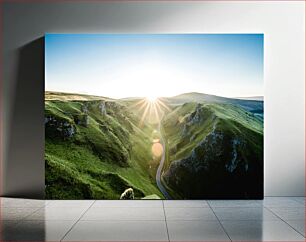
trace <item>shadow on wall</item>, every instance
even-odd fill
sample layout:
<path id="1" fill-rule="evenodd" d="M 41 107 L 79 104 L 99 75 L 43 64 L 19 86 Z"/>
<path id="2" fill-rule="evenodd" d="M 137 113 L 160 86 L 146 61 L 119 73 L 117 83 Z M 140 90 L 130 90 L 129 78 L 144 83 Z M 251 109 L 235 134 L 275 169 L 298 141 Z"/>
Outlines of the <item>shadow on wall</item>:
<path id="1" fill-rule="evenodd" d="M 45 214 L 45 209 L 41 209 L 37 220 L 26 220 L 22 222 L 18 223 L 18 225 L 17 225 L 11 221 L 5 220 L 1 221 L 0 227 L 2 231 L 0 235 L 0 240 L 3 241 L 48 241 L 45 217 L 44 212 Z M 59 221 L 55 221 L 55 223 L 57 222 Z"/>
<path id="2" fill-rule="evenodd" d="M 18 51 L 19 56 L 15 87 L 13 91 L 14 95 L 11 99 L 14 102 L 10 111 L 10 127 L 8 140 L 7 159 L 4 169 L 5 180 L 3 186 L 4 196 L 13 197 L 43 198 L 44 194 L 44 164 L 44 124 L 43 126 L 44 112 L 44 37 L 41 37 L 20 48 Z"/>

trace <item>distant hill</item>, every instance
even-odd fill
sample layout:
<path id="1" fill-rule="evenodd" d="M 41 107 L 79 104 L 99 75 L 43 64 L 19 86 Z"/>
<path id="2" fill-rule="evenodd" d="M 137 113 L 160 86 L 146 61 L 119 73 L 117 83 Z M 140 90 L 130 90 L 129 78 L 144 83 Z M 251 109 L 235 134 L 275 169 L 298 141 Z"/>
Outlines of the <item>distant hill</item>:
<path id="1" fill-rule="evenodd" d="M 113 100 L 115 99 L 92 95 L 73 93 L 58 92 L 52 91 L 45 91 L 45 100 L 52 101 L 52 100 L 65 101 L 84 101 L 103 100 Z"/>
<path id="2" fill-rule="evenodd" d="M 236 99 L 232 98 L 228 98 L 219 96 L 200 93 L 194 92 L 190 92 L 192 93 L 186 93 L 175 96 L 174 97 L 164 98 L 169 104 L 174 105 L 181 105 L 185 103 L 193 102 L 200 103 L 220 103 L 237 105 L 243 108 L 248 111 L 253 113 L 262 119 L 263 119 L 264 108 L 263 101 L 253 100 Z"/>
<path id="3" fill-rule="evenodd" d="M 213 95 L 206 94 L 194 92 L 190 92 L 192 93 L 186 93 L 178 95 L 173 97 L 165 98 L 168 102 L 172 104 L 179 105 L 190 102 L 196 102 L 200 103 L 204 102 L 213 103 L 228 103 L 238 105 L 250 111 L 252 110 L 259 109 L 263 110 L 263 102 L 264 101 L 239 99 L 229 98 Z"/>
<path id="4" fill-rule="evenodd" d="M 264 100 L 264 97 L 262 96 L 253 96 L 249 97 L 236 97 L 235 99 L 249 100 L 262 101 Z"/>

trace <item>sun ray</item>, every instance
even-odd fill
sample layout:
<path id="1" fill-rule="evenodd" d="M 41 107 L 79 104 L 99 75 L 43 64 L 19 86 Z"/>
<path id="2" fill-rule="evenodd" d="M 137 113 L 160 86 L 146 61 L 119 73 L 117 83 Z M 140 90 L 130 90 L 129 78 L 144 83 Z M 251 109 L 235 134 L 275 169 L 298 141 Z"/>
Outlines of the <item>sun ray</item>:
<path id="1" fill-rule="evenodd" d="M 169 111 L 171 111 L 171 110 L 165 103 L 158 99 L 157 98 L 157 103 L 161 105 L 166 109 Z"/>
<path id="2" fill-rule="evenodd" d="M 146 103 L 146 99 L 144 98 L 128 107 L 128 109 L 132 109 L 137 107 L 137 106 L 141 105 L 141 107 Z"/>
<path id="3" fill-rule="evenodd" d="M 147 105 L 141 118 L 140 122 L 140 126 L 142 126 L 143 123 L 147 113 L 150 107 L 150 103 L 147 103 Z"/>
<path id="4" fill-rule="evenodd" d="M 139 111 L 140 111 L 146 107 L 149 103 L 144 99 L 144 100 L 143 104 L 139 107 Z"/>
<path id="5" fill-rule="evenodd" d="M 165 113 L 165 111 L 171 111 L 171 110 L 161 99 L 161 98 L 152 99 L 148 97 L 140 100 L 128 107 L 130 110 L 133 109 L 138 113 L 141 114 L 141 118 L 139 122 L 140 127 L 142 127 L 145 121 L 156 123 L 154 122 L 160 122 Z"/>
<path id="6" fill-rule="evenodd" d="M 153 103 L 153 108 L 158 122 L 160 122 L 160 119 L 157 109 L 156 105 L 157 107 L 157 103 Z"/>
<path id="7" fill-rule="evenodd" d="M 157 102 L 156 107 L 161 116 L 163 116 L 164 111 L 161 109 L 161 104 L 160 106 Z M 162 119 L 162 118 L 161 117 L 161 119 Z"/>

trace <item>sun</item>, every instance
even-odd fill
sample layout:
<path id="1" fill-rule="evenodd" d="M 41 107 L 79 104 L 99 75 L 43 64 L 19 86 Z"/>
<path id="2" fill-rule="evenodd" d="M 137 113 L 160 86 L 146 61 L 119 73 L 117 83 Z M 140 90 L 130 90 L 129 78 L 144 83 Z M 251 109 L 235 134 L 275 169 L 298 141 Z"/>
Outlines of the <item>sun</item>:
<path id="1" fill-rule="evenodd" d="M 138 112 L 142 113 L 141 114 L 141 118 L 139 124 L 141 126 L 142 126 L 144 122 L 149 120 L 149 122 L 158 123 L 162 120 L 164 113 L 168 111 L 169 112 L 171 111 L 170 107 L 168 107 L 167 103 L 164 99 L 163 97 L 152 95 L 147 95 L 143 98 L 130 106 L 129 109 L 132 110 L 138 109 Z"/>
<path id="2" fill-rule="evenodd" d="M 148 101 L 153 103 L 157 101 L 158 97 L 155 95 L 148 95 L 146 98 Z"/>

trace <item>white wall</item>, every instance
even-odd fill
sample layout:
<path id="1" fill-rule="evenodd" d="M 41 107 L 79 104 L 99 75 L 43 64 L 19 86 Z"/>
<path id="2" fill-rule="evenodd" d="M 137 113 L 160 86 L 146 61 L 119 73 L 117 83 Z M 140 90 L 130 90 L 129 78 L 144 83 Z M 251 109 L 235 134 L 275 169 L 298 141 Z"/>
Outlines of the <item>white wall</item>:
<path id="1" fill-rule="evenodd" d="M 264 33 L 265 43 L 265 73 L 265 196 L 304 196 L 305 158 L 305 47 L 305 12 L 304 2 L 283 1 L 275 2 L 257 2 L 253 1 L 245 2 L 214 1 L 173 2 L 163 3 L 159 1 L 155 2 L 118 2 L 114 3 L 100 2 L 84 3 L 80 2 L 50 3 L 5 3 L 3 8 L 4 24 L 4 64 L 4 81 L 3 85 L 4 111 L 3 121 L 4 135 L 3 171 L 4 175 L 4 195 L 16 196 L 27 193 L 42 196 L 44 189 L 44 182 L 43 175 L 36 175 L 40 172 L 44 174 L 43 146 L 31 145 L 26 149 L 15 149 L 10 148 L 17 138 L 21 147 L 27 140 L 21 136 L 12 136 L 9 131 L 23 121 L 14 119 L 12 105 L 16 102 L 16 85 L 18 85 L 15 72 L 18 68 L 18 52 L 20 47 L 44 35 L 45 32 L 70 33 L 110 33 L 208 33 Z M 34 110 L 30 119 L 39 121 L 44 113 L 39 109 L 35 112 L 36 102 L 28 103 Z M 43 134 L 37 133 L 31 134 L 31 142 L 40 142 Z M 17 102 L 30 102 L 24 97 L 20 97 Z M 35 93 L 35 86 L 31 86 L 29 90 Z M 18 155 L 9 155 L 13 151 Z M 28 125 L 32 125 L 28 118 Z"/>

